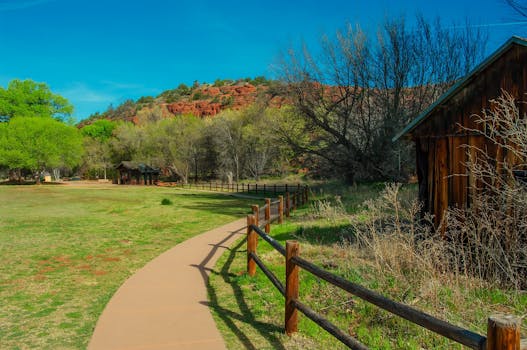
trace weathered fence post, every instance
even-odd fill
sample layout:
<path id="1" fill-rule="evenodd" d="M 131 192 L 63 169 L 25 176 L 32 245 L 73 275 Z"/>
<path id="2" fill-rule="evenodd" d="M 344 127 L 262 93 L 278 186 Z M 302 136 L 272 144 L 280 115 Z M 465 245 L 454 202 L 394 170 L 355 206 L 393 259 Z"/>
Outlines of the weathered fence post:
<path id="1" fill-rule="evenodd" d="M 286 280 L 285 303 L 285 330 L 287 335 L 290 335 L 298 330 L 298 313 L 296 309 L 292 304 L 292 299 L 298 299 L 299 283 L 298 275 L 299 269 L 291 260 L 294 257 L 299 255 L 299 245 L 297 241 L 286 241 Z"/>
<path id="2" fill-rule="evenodd" d="M 288 189 L 288 184 L 285 184 L 285 191 L 286 193 L 289 192 Z"/>
<path id="3" fill-rule="evenodd" d="M 254 276 L 256 272 L 256 264 L 254 260 L 251 256 L 251 253 L 256 253 L 257 243 L 257 233 L 252 229 L 251 225 L 256 225 L 255 220 L 255 215 L 248 215 L 247 218 L 247 271 L 250 276 Z"/>
<path id="4" fill-rule="evenodd" d="M 255 221 L 254 225 L 258 227 L 259 227 L 259 206 L 257 205 L 253 205 L 251 206 L 253 214 L 255 217 Z"/>
<path id="5" fill-rule="evenodd" d="M 270 232 L 270 228 L 271 214 L 270 216 L 271 210 L 271 200 L 270 198 L 266 198 L 265 201 L 265 219 L 266 223 L 265 227 L 265 231 L 268 235 Z"/>
<path id="6" fill-rule="evenodd" d="M 285 211 L 286 217 L 289 217 L 290 215 L 290 196 L 289 192 L 286 191 L 286 200 L 285 198 L 286 204 L 285 202 L 286 206 Z"/>
<path id="7" fill-rule="evenodd" d="M 296 210 L 297 202 L 297 196 L 298 192 L 294 192 L 292 198 L 292 211 L 295 211 Z"/>
<path id="8" fill-rule="evenodd" d="M 519 350 L 521 340 L 520 333 L 521 319 L 515 316 L 500 314 L 496 314 L 489 317 L 488 321 L 486 350 Z"/>
<path id="9" fill-rule="evenodd" d="M 278 219 L 279 224 L 281 224 L 283 223 L 284 207 L 284 199 L 283 195 L 279 195 L 281 196 L 278 196 L 279 200 L 278 212 L 279 216 L 279 221 Z"/>

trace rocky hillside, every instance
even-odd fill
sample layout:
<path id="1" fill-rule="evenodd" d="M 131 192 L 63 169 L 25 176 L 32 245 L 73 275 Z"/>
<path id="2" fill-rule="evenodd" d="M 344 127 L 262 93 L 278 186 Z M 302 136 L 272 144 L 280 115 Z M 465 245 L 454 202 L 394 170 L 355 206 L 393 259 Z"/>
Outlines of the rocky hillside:
<path id="1" fill-rule="evenodd" d="M 163 117 L 185 114 L 189 114 L 201 117 L 213 116 L 227 109 L 243 109 L 257 102 L 270 106 L 280 108 L 286 101 L 283 87 L 277 82 L 259 78 L 234 81 L 227 80 L 217 81 L 213 84 L 194 84 L 193 88 L 182 84 L 175 89 L 166 91 L 155 97 L 143 97 L 135 101 L 129 100 L 115 108 L 109 107 L 104 113 L 97 113 L 79 123 L 79 127 L 89 124 L 98 119 L 123 120 L 137 123 L 140 114 L 147 111 L 156 109 L 162 113 Z"/>

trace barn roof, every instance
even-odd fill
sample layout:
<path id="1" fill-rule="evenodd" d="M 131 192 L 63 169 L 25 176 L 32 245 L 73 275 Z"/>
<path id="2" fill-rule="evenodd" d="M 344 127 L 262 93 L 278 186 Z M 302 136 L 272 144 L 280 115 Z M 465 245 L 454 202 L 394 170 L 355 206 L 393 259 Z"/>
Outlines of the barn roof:
<path id="1" fill-rule="evenodd" d="M 398 140 L 398 139 L 412 131 L 426 119 L 437 107 L 445 102 L 470 83 L 472 79 L 472 77 L 484 70 L 506 52 L 511 46 L 516 45 L 527 47 L 527 39 L 516 36 L 513 36 L 492 54 L 488 57 L 469 73 L 457 82 L 416 118 L 412 121 L 400 132 L 396 136 L 392 138 L 393 143 Z"/>

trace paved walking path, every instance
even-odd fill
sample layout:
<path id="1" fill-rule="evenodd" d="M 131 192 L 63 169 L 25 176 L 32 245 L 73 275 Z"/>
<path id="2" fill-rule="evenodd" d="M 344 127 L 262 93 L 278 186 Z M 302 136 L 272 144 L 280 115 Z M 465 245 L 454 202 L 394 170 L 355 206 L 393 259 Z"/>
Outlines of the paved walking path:
<path id="1" fill-rule="evenodd" d="M 108 349 L 208 349 L 225 349 L 224 342 L 214 322 L 207 304 L 207 286 L 208 274 L 221 254 L 241 235 L 245 233 L 246 219 L 242 219 L 194 237 L 177 245 L 153 260 L 127 280 L 119 289 L 109 302 L 98 321 L 88 347 L 89 350 Z"/>

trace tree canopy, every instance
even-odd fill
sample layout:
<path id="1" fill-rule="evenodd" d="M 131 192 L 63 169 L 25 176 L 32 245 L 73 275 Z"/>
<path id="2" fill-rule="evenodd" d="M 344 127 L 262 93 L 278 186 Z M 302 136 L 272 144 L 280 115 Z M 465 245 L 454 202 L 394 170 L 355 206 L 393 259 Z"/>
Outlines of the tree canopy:
<path id="1" fill-rule="evenodd" d="M 11 169 L 28 169 L 35 173 L 48 168 L 52 168 L 65 167 L 70 168 L 76 166 L 80 162 L 82 154 L 82 139 L 79 132 L 75 127 L 67 125 L 51 118 L 29 117 L 24 118 L 13 118 L 10 122 L 0 124 L 0 164 Z"/>
<path id="2" fill-rule="evenodd" d="M 57 94 L 52 93 L 47 84 L 35 82 L 31 80 L 15 80 L 10 81 L 6 89 L 0 87 L 0 115 L 12 117 L 51 117 L 62 121 L 73 114 L 73 106 L 69 103 L 67 99 Z"/>

